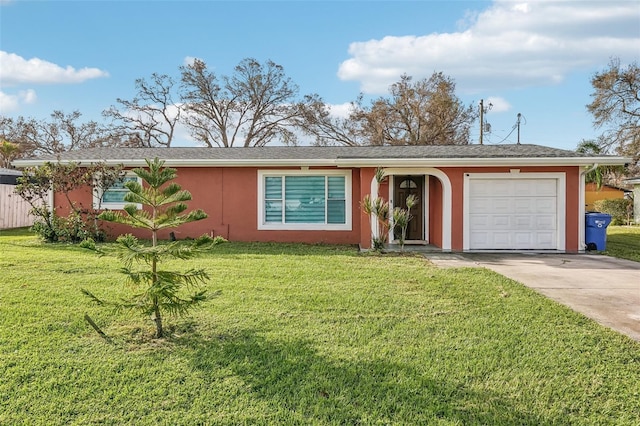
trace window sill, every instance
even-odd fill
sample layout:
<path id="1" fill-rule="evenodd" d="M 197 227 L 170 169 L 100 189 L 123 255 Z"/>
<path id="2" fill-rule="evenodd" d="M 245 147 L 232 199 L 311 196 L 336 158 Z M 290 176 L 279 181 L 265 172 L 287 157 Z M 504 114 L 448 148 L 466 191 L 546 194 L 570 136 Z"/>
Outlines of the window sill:
<path id="1" fill-rule="evenodd" d="M 103 203 L 99 206 L 95 205 L 92 207 L 96 210 L 104 211 L 105 210 L 124 210 L 124 207 L 128 204 L 132 204 L 130 203 Z M 135 205 L 137 209 L 142 209 L 142 205 L 140 204 L 133 204 Z"/>
<path id="2" fill-rule="evenodd" d="M 292 231 L 351 231 L 352 227 L 351 224 L 261 224 L 258 226 L 258 230 Z"/>

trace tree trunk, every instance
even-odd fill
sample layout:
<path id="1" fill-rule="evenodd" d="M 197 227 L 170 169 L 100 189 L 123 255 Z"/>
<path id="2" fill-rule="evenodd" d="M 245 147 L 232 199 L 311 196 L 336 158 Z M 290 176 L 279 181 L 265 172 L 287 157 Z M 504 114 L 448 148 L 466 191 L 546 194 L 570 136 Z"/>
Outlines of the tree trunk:
<path id="1" fill-rule="evenodd" d="M 158 303 L 158 299 L 154 297 L 154 319 L 156 326 L 156 338 L 160 338 L 164 337 L 164 333 L 163 328 L 162 319 Z"/>
<path id="2" fill-rule="evenodd" d="M 154 315 L 154 319 L 156 326 L 156 338 L 162 338 L 164 334 L 163 331 L 162 319 L 160 311 L 158 297 L 154 295 L 153 302 Z M 152 261 L 152 266 L 153 282 L 151 283 L 152 287 L 155 286 L 158 281 L 157 270 L 157 259 L 154 257 Z M 152 236 L 152 244 L 154 248 L 157 244 L 157 232 L 153 229 Z M 153 214 L 153 218 L 155 219 L 156 213 L 154 208 Z"/>

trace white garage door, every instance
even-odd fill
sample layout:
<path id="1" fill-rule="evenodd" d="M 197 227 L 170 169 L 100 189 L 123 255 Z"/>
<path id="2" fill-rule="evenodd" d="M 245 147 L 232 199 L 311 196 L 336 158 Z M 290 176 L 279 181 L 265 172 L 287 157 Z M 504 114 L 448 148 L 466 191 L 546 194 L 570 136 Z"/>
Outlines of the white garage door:
<path id="1" fill-rule="evenodd" d="M 558 249 L 558 180 L 551 178 L 489 178 L 473 177 L 468 180 L 468 206 L 467 217 L 469 249 L 474 250 L 535 250 Z"/>

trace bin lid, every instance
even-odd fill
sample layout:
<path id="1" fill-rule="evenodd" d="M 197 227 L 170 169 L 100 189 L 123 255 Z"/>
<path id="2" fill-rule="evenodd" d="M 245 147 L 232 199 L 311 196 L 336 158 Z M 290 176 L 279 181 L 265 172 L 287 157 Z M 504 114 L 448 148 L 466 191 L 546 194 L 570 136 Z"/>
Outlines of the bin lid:
<path id="1" fill-rule="evenodd" d="M 607 213 L 599 212 L 586 212 L 586 215 L 589 216 L 596 217 L 600 217 L 604 218 L 611 217 L 611 215 Z"/>

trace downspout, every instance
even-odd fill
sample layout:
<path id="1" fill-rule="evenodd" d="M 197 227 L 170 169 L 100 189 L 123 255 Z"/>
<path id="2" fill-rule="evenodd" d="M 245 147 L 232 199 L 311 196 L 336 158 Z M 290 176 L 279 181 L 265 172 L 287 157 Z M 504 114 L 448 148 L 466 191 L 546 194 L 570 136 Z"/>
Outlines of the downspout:
<path id="1" fill-rule="evenodd" d="M 54 193 L 53 189 L 50 189 L 48 192 L 48 196 L 49 210 L 51 214 L 53 214 L 55 210 L 54 201 Z"/>
<path id="2" fill-rule="evenodd" d="M 379 236 L 379 229 L 377 217 L 372 213 L 370 216 L 371 235 L 370 242 L 372 250 L 374 246 L 374 239 Z M 376 199 L 378 197 L 379 183 L 374 174 L 374 176 L 370 185 L 370 198 L 375 194 Z M 373 202 L 373 197 L 372 200 Z"/>
<path id="3" fill-rule="evenodd" d="M 590 173 L 598 167 L 599 167 L 598 163 L 594 163 L 590 168 L 586 169 L 580 173 L 579 192 L 579 230 L 580 234 L 579 243 L 579 251 L 583 253 L 586 249 L 585 236 L 585 188 L 586 190 L 585 178 L 586 174 Z"/>

